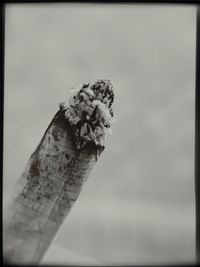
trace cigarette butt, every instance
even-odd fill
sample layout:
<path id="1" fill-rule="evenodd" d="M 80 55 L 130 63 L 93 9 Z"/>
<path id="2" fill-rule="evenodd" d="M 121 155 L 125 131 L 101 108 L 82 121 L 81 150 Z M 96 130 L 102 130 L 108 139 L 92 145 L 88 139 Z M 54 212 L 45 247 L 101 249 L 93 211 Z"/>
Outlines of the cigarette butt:
<path id="1" fill-rule="evenodd" d="M 34 152 L 31 156 L 26 167 L 17 184 L 11 201 L 4 214 L 3 237 L 3 254 L 5 262 L 14 263 L 39 263 L 56 235 L 65 218 L 80 194 L 81 189 L 98 159 L 104 148 L 105 134 L 102 127 L 98 126 L 98 121 L 100 125 L 109 122 L 108 113 L 93 114 L 93 119 L 90 113 L 90 120 L 84 120 L 88 115 L 85 110 L 94 98 L 98 96 L 99 100 L 93 104 L 93 112 L 98 108 L 101 112 L 103 108 L 100 104 L 105 100 L 105 109 L 111 106 L 113 99 L 112 97 L 109 102 L 106 96 L 106 92 L 109 99 L 112 92 L 111 84 L 106 80 L 100 80 L 90 86 L 83 85 L 76 97 L 72 97 L 75 101 L 67 108 L 62 105 L 47 129 L 41 141 Z M 84 98 L 88 93 L 95 92 L 89 96 L 92 98 Z"/>

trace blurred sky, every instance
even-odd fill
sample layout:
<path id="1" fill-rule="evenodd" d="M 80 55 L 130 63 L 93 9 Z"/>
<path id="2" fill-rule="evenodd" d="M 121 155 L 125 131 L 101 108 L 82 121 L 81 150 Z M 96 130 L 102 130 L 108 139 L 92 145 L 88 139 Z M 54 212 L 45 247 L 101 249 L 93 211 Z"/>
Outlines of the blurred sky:
<path id="1" fill-rule="evenodd" d="M 99 160 L 74 207 L 62 227 L 50 249 L 44 257 L 43 263 L 65 264 L 78 263 L 123 264 L 185 262 L 193 261 L 195 256 L 195 219 L 194 196 L 194 130 L 196 7 L 191 5 L 167 5 L 61 4 L 6 4 L 5 51 L 4 150 L 4 175 L 3 180 L 4 204 L 10 196 L 14 185 L 21 174 L 31 154 L 35 149 L 48 125 L 58 109 L 58 103 L 69 100 L 70 88 L 97 79 L 111 79 L 115 89 L 115 98 L 114 109 L 117 118 L 113 128 L 114 135 L 107 138 L 106 149 Z"/>

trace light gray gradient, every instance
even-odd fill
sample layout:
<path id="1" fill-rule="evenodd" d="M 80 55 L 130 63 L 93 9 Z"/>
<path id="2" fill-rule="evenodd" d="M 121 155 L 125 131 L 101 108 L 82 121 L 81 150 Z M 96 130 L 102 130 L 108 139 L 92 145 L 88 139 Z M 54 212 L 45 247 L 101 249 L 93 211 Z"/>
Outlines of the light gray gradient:
<path id="1" fill-rule="evenodd" d="M 4 161 L 3 198 L 5 204 L 11 193 L 29 158 L 41 139 L 47 127 L 57 110 L 59 102 L 66 101 L 70 94 L 70 88 L 97 79 L 111 79 L 115 88 L 115 98 L 114 109 L 117 118 L 113 128 L 114 135 L 107 138 L 106 148 L 92 173 L 75 205 L 43 260 L 43 263 L 61 264 L 106 264 L 171 263 L 195 261 L 194 147 L 194 131 L 196 10 L 195 6 L 157 5 L 49 4 L 8 4 L 6 8 L 5 37 Z"/>

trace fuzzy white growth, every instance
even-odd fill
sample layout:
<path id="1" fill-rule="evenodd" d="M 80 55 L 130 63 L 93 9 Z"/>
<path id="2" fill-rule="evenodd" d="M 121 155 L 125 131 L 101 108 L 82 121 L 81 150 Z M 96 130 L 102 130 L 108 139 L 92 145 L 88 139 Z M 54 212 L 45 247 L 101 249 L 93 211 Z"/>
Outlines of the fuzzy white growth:
<path id="1" fill-rule="evenodd" d="M 85 84 L 78 90 L 73 90 L 73 93 L 69 100 L 69 106 L 67 107 L 63 104 L 59 105 L 65 110 L 65 116 L 68 120 L 73 128 L 76 138 L 76 144 L 77 148 L 81 148 L 88 142 L 93 142 L 97 145 L 104 146 L 106 134 L 111 134 L 111 130 L 110 128 L 114 120 L 113 119 L 114 115 L 111 107 L 114 99 L 113 86 L 109 80 L 99 80 L 92 84 Z"/>

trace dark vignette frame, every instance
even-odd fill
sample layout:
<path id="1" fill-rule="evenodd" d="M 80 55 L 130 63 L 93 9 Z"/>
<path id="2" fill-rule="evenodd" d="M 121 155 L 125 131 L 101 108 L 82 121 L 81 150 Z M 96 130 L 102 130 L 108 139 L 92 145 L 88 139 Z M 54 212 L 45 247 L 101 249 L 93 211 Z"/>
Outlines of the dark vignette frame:
<path id="1" fill-rule="evenodd" d="M 4 48 L 5 40 L 5 7 L 1 2 L 1 15 L 0 19 L 1 25 L 0 24 L 1 29 L 0 33 L 1 33 L 1 57 L 0 56 L 1 64 L 1 70 L 0 83 L 1 81 L 0 88 L 1 88 L 0 93 L 0 110 L 1 108 L 0 117 L 1 125 L 0 130 L 1 128 L 0 135 L 0 177 L 2 177 L 0 180 L 1 188 L 1 192 L 2 200 L 0 206 L 1 214 L 2 216 L 3 192 L 3 128 L 4 122 L 3 124 L 4 114 L 4 58 L 5 46 Z M 1 247 L 1 251 L 2 251 L 1 255 L 3 255 L 2 246 L 3 248 L 3 241 L 1 237 L 1 244 L 0 242 Z M 2 222 L 1 225 L 1 234 L 3 231 L 2 226 Z"/>
<path id="2" fill-rule="evenodd" d="M 200 260 L 200 149 L 199 145 L 200 145 L 199 139 L 200 131 L 200 107 L 198 103 L 200 96 L 200 74 L 199 76 L 200 68 L 200 5 L 197 6 L 196 25 L 196 84 L 195 115 L 195 187 L 196 207 L 196 250 L 197 262 L 199 262 Z"/>
<path id="3" fill-rule="evenodd" d="M 0 19 L 1 25 L 1 58 L 1 73 L 0 80 L 1 84 L 0 97 L 0 107 L 1 111 L 0 116 L 1 125 L 0 138 L 0 159 L 1 175 L 2 179 L 0 179 L 2 200 L 0 206 L 2 216 L 3 189 L 3 151 L 4 117 L 4 84 L 5 48 L 5 5 L 8 4 L 27 3 L 25 4 L 42 3 L 76 3 L 78 4 L 83 2 L 86 4 L 90 3 L 93 4 L 97 3 L 98 4 L 131 4 L 129 3 L 138 4 L 142 3 L 147 4 L 188 4 L 197 6 L 196 21 L 196 58 L 195 95 L 195 162 L 194 166 L 195 170 L 195 196 L 196 228 L 196 263 L 191 264 L 191 266 L 195 265 L 200 263 L 200 104 L 198 104 L 200 97 L 200 1 L 198 0 L 185 1 L 177 0 L 149 1 L 145 0 L 135 1 L 128 0 L 124 1 L 97 1 L 93 0 L 83 1 L 69 1 L 61 0 L 57 1 L 49 0 L 35 0 L 31 1 L 27 0 L 3 0 L 0 5 L 1 9 L 1 15 Z M 3 255 L 3 241 L 1 237 L 1 255 Z M 188 266 L 188 264 L 179 264 L 171 265 L 169 266 Z M 1 257 L 2 261 L 2 265 L 9 266 L 9 263 L 3 262 L 3 258 Z M 2 224 L 1 222 L 1 228 L 3 234 Z"/>

